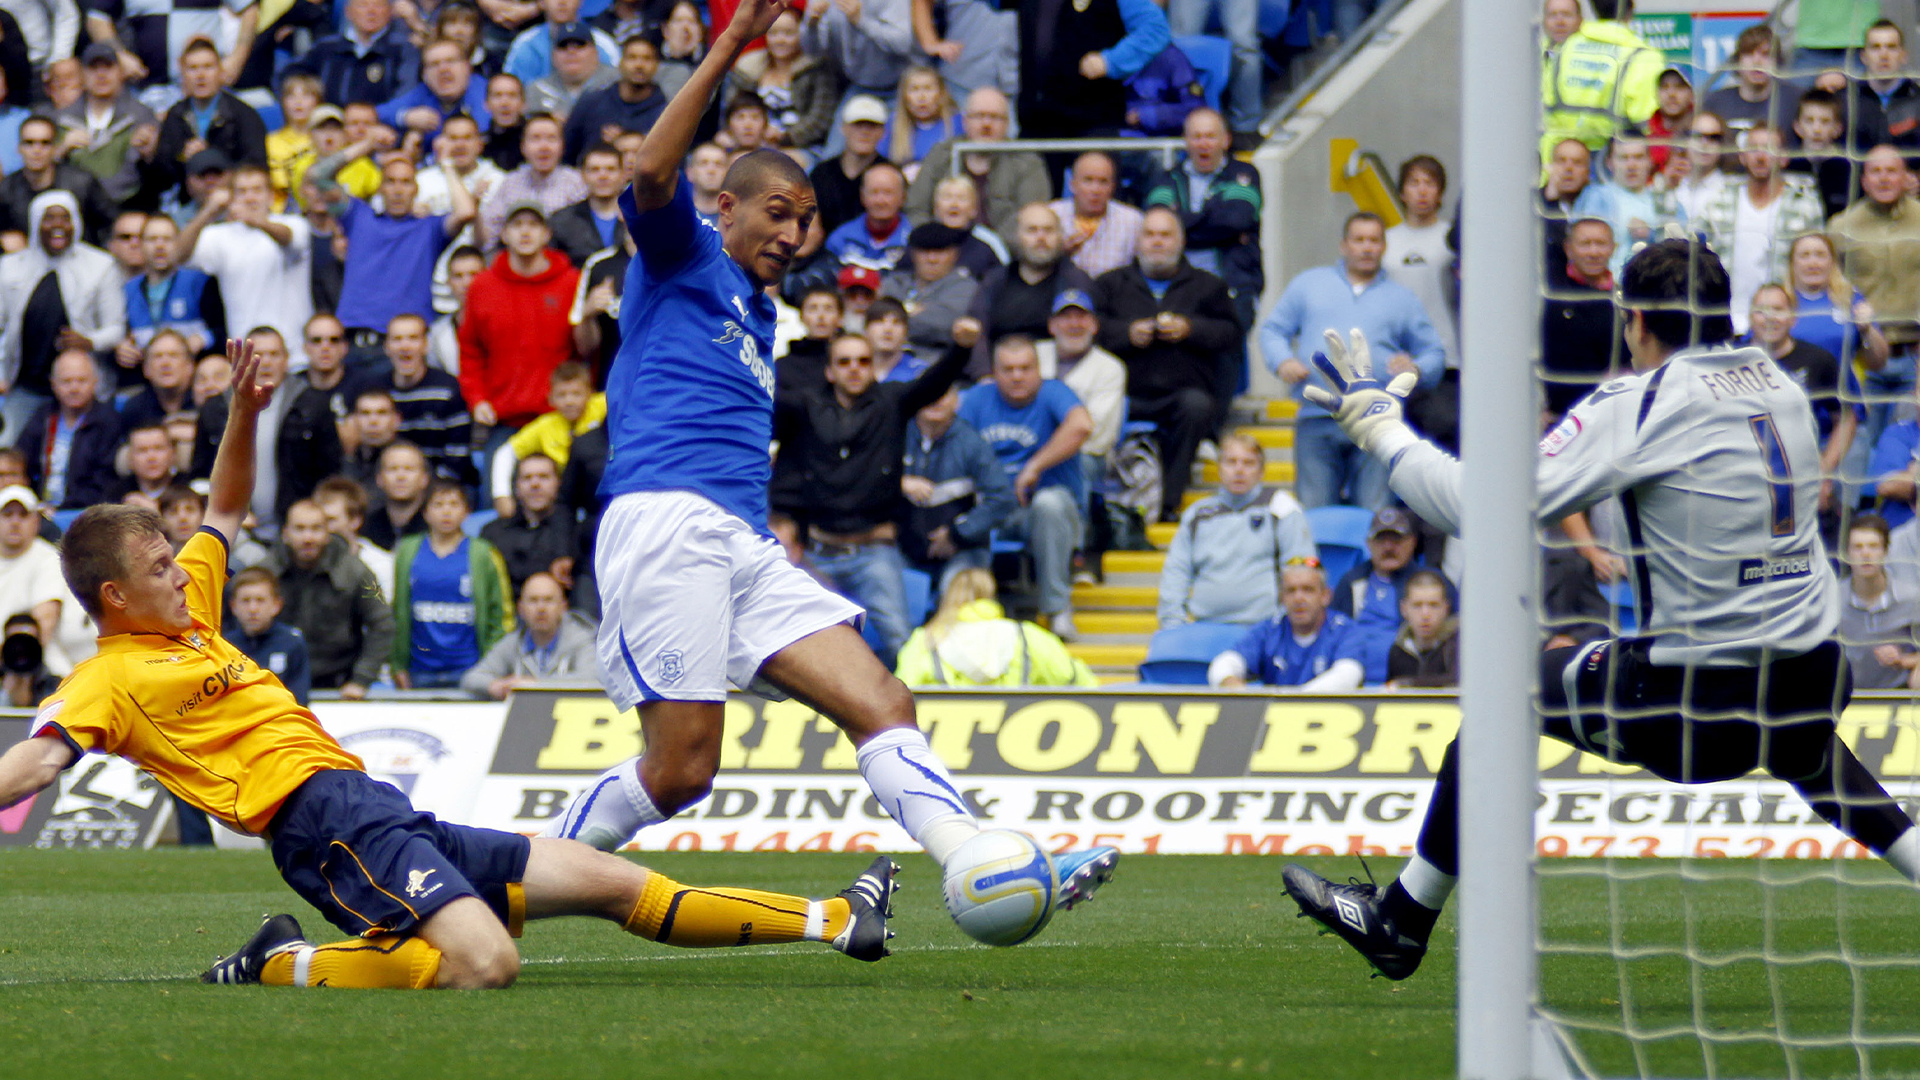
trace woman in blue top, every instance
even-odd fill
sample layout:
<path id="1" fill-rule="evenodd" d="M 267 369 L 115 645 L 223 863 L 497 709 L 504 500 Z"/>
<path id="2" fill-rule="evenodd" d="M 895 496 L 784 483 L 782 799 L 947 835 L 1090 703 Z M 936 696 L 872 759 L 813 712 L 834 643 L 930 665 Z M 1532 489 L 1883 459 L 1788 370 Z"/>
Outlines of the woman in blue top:
<path id="1" fill-rule="evenodd" d="M 6 176 L 23 169 L 23 160 L 19 152 L 20 129 L 23 122 L 31 113 L 24 103 L 30 98 L 29 88 L 21 88 L 17 91 L 7 84 L 4 73 L 0 71 L 0 168 Z"/>
<path id="2" fill-rule="evenodd" d="M 1863 294 L 1852 286 L 1840 268 L 1831 239 L 1823 233 L 1810 232 L 1797 237 L 1790 250 L 1791 289 L 1795 306 L 1794 337 L 1821 347 L 1839 359 L 1846 375 L 1842 398 L 1851 398 L 1865 428 L 1864 391 L 1860 384 L 1862 371 L 1878 371 L 1886 366 L 1890 353 L 1889 344 L 1874 320 L 1874 310 Z M 1844 502 L 1853 502 L 1869 472 L 1874 440 L 1865 436 L 1854 439 L 1840 466 Z"/>
<path id="3" fill-rule="evenodd" d="M 910 180 L 925 157 L 941 141 L 963 135 L 961 112 L 940 75 L 931 67 L 917 64 L 907 67 L 900 80 L 895 106 L 882 139 L 886 157 L 901 167 Z"/>
<path id="4" fill-rule="evenodd" d="M 1867 371 L 1876 371 L 1885 367 L 1890 351 L 1887 341 L 1875 323 L 1873 308 L 1841 272 L 1831 240 L 1824 233 L 1810 232 L 1795 239 L 1789 255 L 1796 303 L 1796 338 L 1822 347 L 1848 365 L 1856 362 Z M 1844 310 L 1845 318 L 1835 315 Z"/>

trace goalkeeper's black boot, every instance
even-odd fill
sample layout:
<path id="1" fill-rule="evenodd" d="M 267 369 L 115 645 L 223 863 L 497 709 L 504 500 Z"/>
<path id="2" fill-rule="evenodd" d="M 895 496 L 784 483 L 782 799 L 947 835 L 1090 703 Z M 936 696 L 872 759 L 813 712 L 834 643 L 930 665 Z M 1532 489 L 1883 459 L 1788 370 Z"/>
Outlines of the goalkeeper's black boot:
<path id="1" fill-rule="evenodd" d="M 201 975 L 202 982 L 224 984 L 259 984 L 261 972 L 269 958 L 286 950 L 306 945 L 302 929 L 294 917 L 288 913 L 272 916 L 263 916 L 262 925 L 253 937 L 235 953 L 216 960 L 210 969 Z"/>
<path id="2" fill-rule="evenodd" d="M 1285 889 L 1301 908 L 1300 917 L 1312 917 L 1328 931 L 1339 935 L 1369 961 L 1379 974 L 1396 981 L 1407 978 L 1417 970 L 1428 948 L 1425 942 L 1401 932 L 1383 910 L 1377 886 L 1351 879 L 1349 884 L 1337 884 L 1297 864 L 1289 864 L 1282 869 Z"/>
<path id="3" fill-rule="evenodd" d="M 833 948 L 861 961 L 875 962 L 891 954 L 886 942 L 895 936 L 887 924 L 892 915 L 892 899 L 899 886 L 893 879 L 901 868 L 889 858 L 882 856 L 874 861 L 851 886 L 837 894 L 848 902 L 850 913 L 846 926 L 830 943 Z"/>

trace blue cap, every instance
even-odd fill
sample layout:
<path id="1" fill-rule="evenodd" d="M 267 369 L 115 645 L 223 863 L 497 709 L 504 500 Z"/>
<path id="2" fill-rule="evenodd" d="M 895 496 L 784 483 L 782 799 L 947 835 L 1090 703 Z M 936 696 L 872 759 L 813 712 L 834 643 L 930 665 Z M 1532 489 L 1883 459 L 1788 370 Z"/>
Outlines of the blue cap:
<path id="1" fill-rule="evenodd" d="M 1092 313 L 1095 309 L 1091 298 L 1083 289 L 1075 288 L 1069 288 L 1057 293 L 1052 308 L 1052 314 L 1058 314 L 1069 308 L 1077 307 Z"/>
<path id="2" fill-rule="evenodd" d="M 564 23 L 554 24 L 551 28 L 551 44 L 556 47 L 569 42 L 593 43 L 591 31 L 587 24 L 576 19 Z"/>

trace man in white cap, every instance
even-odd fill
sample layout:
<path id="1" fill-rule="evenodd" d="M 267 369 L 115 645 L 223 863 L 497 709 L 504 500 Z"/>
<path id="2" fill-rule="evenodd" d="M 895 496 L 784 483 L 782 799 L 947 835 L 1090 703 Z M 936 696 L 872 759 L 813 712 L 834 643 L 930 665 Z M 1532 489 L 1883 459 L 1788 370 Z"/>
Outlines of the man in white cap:
<path id="1" fill-rule="evenodd" d="M 826 157 L 808 174 L 817 199 L 819 225 L 828 235 L 863 212 L 860 197 L 862 180 L 867 169 L 876 163 L 886 161 L 877 151 L 889 117 L 887 105 L 871 95 L 858 94 L 848 98 L 842 107 L 840 130 L 843 147 L 837 155 Z"/>

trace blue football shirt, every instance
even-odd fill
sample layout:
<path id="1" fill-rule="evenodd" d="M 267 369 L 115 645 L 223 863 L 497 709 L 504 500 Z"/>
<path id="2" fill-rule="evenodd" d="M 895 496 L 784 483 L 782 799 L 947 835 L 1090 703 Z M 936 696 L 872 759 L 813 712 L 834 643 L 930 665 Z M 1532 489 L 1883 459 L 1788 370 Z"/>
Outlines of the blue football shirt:
<path id="1" fill-rule="evenodd" d="M 1071 410 L 1082 404 L 1072 390 L 1059 380 L 1045 380 L 1034 400 L 1023 407 L 1011 407 L 990 380 L 964 391 L 958 415 L 972 425 L 993 450 L 1009 477 L 1014 478 L 1039 449 L 1047 443 Z M 1078 500 L 1085 501 L 1084 472 L 1077 458 L 1070 458 L 1043 472 L 1038 487 L 1059 486 L 1067 488 Z"/>
<path id="2" fill-rule="evenodd" d="M 1310 642 L 1301 642 L 1295 634 L 1291 622 L 1284 613 L 1253 626 L 1234 648 L 1245 661 L 1250 678 L 1268 686 L 1299 686 L 1323 674 L 1339 659 L 1350 659 L 1364 666 L 1365 636 L 1351 619 L 1341 613 L 1329 610 L 1319 631 Z"/>
<path id="3" fill-rule="evenodd" d="M 641 491 L 685 490 L 700 494 L 765 533 L 775 375 L 771 362 L 775 307 L 756 282 L 723 251 L 718 230 L 699 217 L 693 206 L 690 183 L 683 175 L 669 204 L 644 214 L 637 210 L 630 187 L 619 197 L 622 214 L 638 249 L 627 270 L 619 320 L 622 338 L 607 384 L 609 459 L 599 492 L 605 498 Z"/>
<path id="4" fill-rule="evenodd" d="M 415 671 L 448 672 L 468 669 L 479 661 L 475 608 L 472 595 L 470 539 L 463 538 L 457 547 L 443 558 L 423 538 L 409 571 L 410 639 L 409 668 Z"/>

